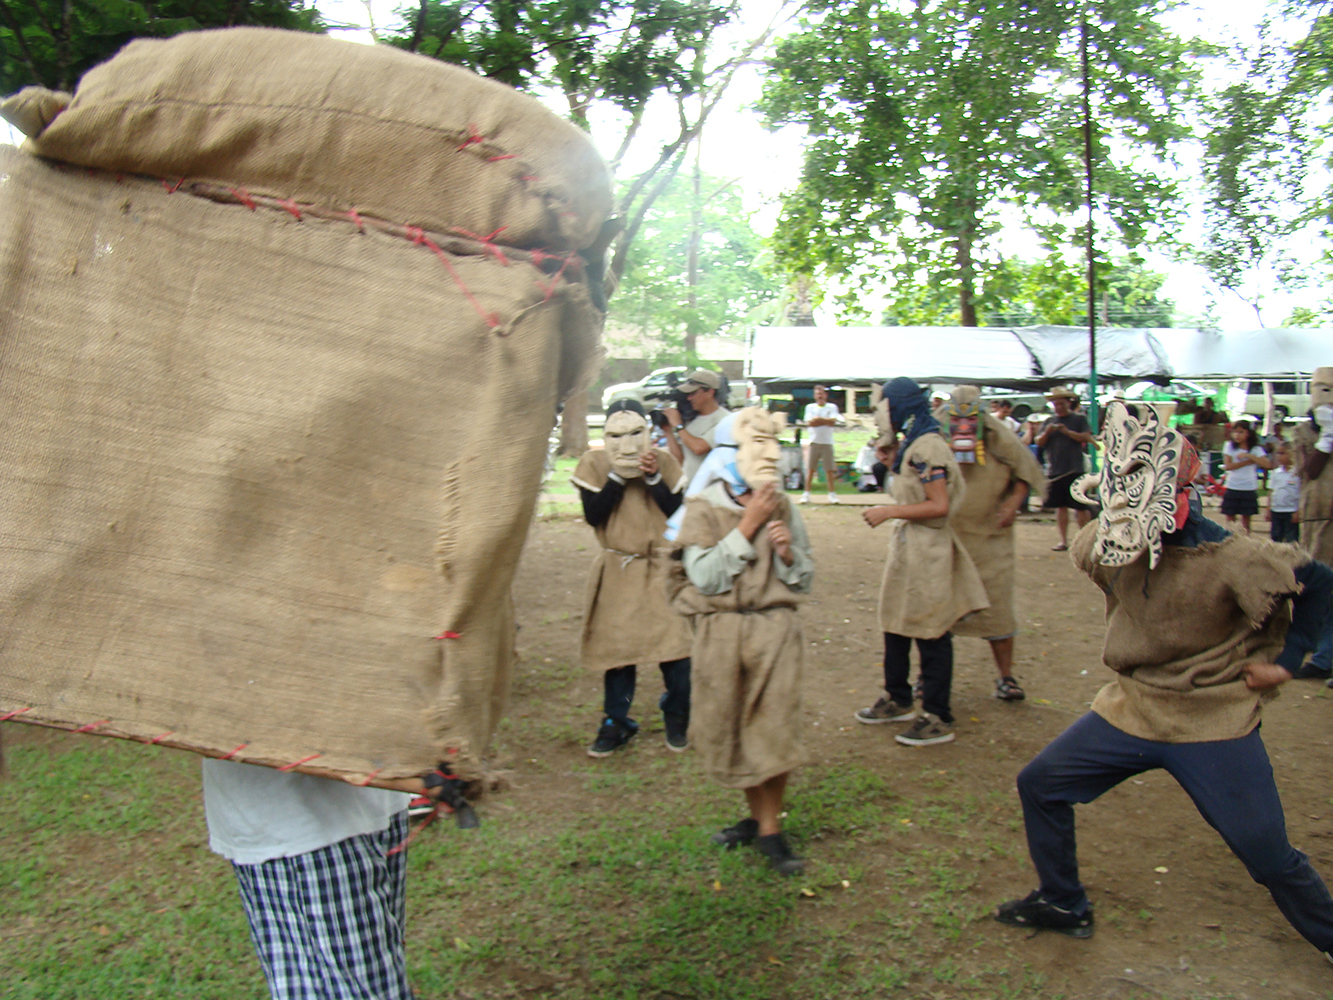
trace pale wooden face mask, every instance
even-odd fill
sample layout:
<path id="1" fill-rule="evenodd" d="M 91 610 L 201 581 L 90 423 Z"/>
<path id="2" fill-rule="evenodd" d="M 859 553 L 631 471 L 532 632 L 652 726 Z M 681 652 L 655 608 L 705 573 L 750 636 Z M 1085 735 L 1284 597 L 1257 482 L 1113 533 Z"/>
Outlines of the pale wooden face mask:
<path id="1" fill-rule="evenodd" d="M 631 411 L 621 410 L 608 417 L 604 428 L 603 445 L 613 470 L 624 479 L 635 478 L 642 475 L 638 460 L 649 448 L 648 422 L 641 416 Z"/>
<path id="2" fill-rule="evenodd" d="M 1070 489 L 1075 501 L 1093 505 L 1100 503 L 1097 538 L 1091 557 L 1105 566 L 1126 566 L 1147 550 L 1150 568 L 1156 566 L 1162 554 L 1162 536 L 1177 530 L 1178 472 L 1186 440 L 1151 406 L 1143 404 L 1132 407 L 1115 400 L 1105 410 L 1101 435 L 1105 448 L 1103 469 L 1099 475 L 1082 476 Z"/>
<path id="3" fill-rule="evenodd" d="M 1333 405 L 1333 367 L 1321 367 L 1315 369 L 1312 375 L 1311 388 L 1311 398 L 1312 406 L 1317 407 L 1323 405 Z"/>
<path id="4" fill-rule="evenodd" d="M 780 478 L 778 466 L 781 450 L 777 438 L 777 425 L 769 413 L 755 407 L 740 410 L 733 419 L 732 432 L 737 445 L 736 470 L 744 481 L 753 489 L 766 483 L 777 483 Z"/>

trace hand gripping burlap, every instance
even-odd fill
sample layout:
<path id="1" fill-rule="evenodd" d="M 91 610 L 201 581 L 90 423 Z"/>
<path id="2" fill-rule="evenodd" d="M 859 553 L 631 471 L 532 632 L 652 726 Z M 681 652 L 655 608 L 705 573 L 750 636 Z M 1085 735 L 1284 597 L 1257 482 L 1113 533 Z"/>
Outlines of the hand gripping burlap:
<path id="1" fill-rule="evenodd" d="M 596 369 L 600 315 L 590 306 L 577 257 L 548 260 L 322 208 L 285 204 L 179 178 L 160 180 L 74 168 L 0 146 L 0 561 L 0 717 L 156 742 L 217 756 L 377 782 L 422 773 L 441 759 L 474 776 L 506 699 L 515 636 L 509 588 L 533 509 L 556 405 Z M 507 91 L 517 121 L 532 119 L 534 102 Z M 471 81 L 493 99 L 493 84 Z M 458 70 L 431 64 L 454 81 Z"/>

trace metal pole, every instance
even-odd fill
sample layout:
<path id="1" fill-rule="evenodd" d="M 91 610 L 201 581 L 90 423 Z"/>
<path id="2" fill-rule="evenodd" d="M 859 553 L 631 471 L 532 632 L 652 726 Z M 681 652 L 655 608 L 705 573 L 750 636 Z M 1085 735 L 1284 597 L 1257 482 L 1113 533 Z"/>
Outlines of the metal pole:
<path id="1" fill-rule="evenodd" d="M 1094 180 L 1092 124 L 1090 105 L 1091 78 L 1089 64 L 1089 49 L 1088 0 L 1084 1 L 1081 12 L 1081 33 L 1082 105 L 1086 190 L 1087 226 L 1086 237 L 1087 287 L 1087 310 L 1089 349 L 1089 421 L 1093 434 L 1097 433 L 1099 421 L 1096 338 L 1096 300 L 1094 238 Z M 1094 447 L 1091 453 L 1093 473 L 1097 471 L 1097 455 Z"/>

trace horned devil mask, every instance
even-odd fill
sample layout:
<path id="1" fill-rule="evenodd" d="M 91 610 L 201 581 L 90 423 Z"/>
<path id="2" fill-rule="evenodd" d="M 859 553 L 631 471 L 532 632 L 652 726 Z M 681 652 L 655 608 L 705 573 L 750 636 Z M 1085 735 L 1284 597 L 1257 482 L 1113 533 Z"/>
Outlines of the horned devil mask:
<path id="1" fill-rule="evenodd" d="M 1198 465 L 1191 445 L 1151 406 L 1112 401 L 1106 408 L 1102 432 L 1106 456 L 1101 474 L 1082 476 L 1070 489 L 1075 500 L 1090 505 L 1100 504 L 1097 539 L 1091 556 L 1105 566 L 1125 566 L 1147 550 L 1150 568 L 1156 566 L 1162 553 L 1162 536 L 1180 529 L 1188 515 L 1188 489 Z M 1194 457 L 1193 471 L 1188 463 Z"/>
<path id="2" fill-rule="evenodd" d="M 649 448 L 648 422 L 640 415 L 628 410 L 621 410 L 608 417 L 604 428 L 603 445 L 613 470 L 625 480 L 642 476 L 639 459 Z"/>

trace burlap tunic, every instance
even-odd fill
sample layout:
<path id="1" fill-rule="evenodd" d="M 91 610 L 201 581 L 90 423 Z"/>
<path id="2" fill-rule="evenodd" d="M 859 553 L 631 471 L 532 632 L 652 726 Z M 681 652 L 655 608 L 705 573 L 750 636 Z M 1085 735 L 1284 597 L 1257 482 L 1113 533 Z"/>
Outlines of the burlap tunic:
<path id="1" fill-rule="evenodd" d="M 671 609 L 666 591 L 671 548 L 662 536 L 667 520 L 641 477 L 626 481 L 623 498 L 604 524 L 594 529 L 601 550 L 594 558 L 586 588 L 581 650 L 583 666 L 600 672 L 628 665 L 650 665 L 690 656 L 691 633 L 687 622 Z M 600 493 L 612 468 L 608 456 L 600 449 L 591 449 L 582 456 L 572 477 L 578 488 Z M 680 464 L 668 453 L 656 449 L 661 477 L 677 493 L 684 485 Z"/>
<path id="2" fill-rule="evenodd" d="M 917 471 L 935 467 L 945 468 L 951 515 L 926 522 L 911 522 L 894 518 L 881 526 L 890 533 L 879 604 L 880 630 L 915 638 L 934 639 L 948 631 L 965 615 L 989 607 L 983 580 L 953 527 L 953 521 L 966 493 L 962 475 L 945 438 L 936 432 L 918 437 L 904 453 L 900 472 L 893 476 L 892 497 L 895 506 L 924 502 L 927 496 Z"/>
<path id="3" fill-rule="evenodd" d="M 1090 555 L 1098 527 L 1095 521 L 1080 530 L 1071 549 L 1072 561 L 1106 593 L 1107 623 L 1103 660 L 1118 676 L 1097 694 L 1091 709 L 1123 732 L 1145 739 L 1170 743 L 1227 740 L 1243 737 L 1259 724 L 1261 703 L 1267 696 L 1246 687 L 1242 670 L 1247 663 L 1272 661 L 1282 650 L 1291 615 L 1287 598 L 1298 590 L 1293 570 L 1309 560 L 1299 548 L 1237 536 L 1191 548 L 1165 545 L 1158 567 L 1149 571 L 1146 553 L 1129 566 L 1111 569 L 1093 561 Z"/>
<path id="4" fill-rule="evenodd" d="M 796 609 L 812 575 L 808 539 L 801 516 L 786 504 L 782 517 L 792 532 L 793 566 L 780 564 L 763 530 L 748 544 L 738 532 L 727 544 L 752 557 L 724 594 L 706 595 L 690 582 L 680 561 L 673 570 L 673 607 L 693 621 L 691 739 L 709 775 L 724 787 L 749 788 L 793 769 L 805 761 L 800 725 L 803 643 Z M 676 545 L 713 549 L 740 524 L 742 510 L 715 505 L 706 494 L 690 498 Z M 779 573 L 796 583 L 784 582 Z"/>
<path id="5" fill-rule="evenodd" d="M 1320 477 L 1309 481 L 1302 472 L 1302 483 L 1300 507 L 1300 542 L 1317 560 L 1333 565 L 1333 477 L 1333 459 L 1325 465 Z M 1295 468 L 1302 471 L 1317 438 L 1308 421 L 1302 421 L 1296 428 L 1293 436 Z"/>
<path id="6" fill-rule="evenodd" d="M 1014 607 L 1014 580 L 1015 558 L 1013 525 L 999 527 L 996 510 L 1015 481 L 1027 482 L 1031 496 L 1044 496 L 1047 478 L 1032 453 L 1011 430 L 990 414 L 984 414 L 984 463 L 966 463 L 959 466 L 967 488 L 949 521 L 981 577 L 990 606 L 958 621 L 953 630 L 957 635 L 985 638 L 1000 638 L 1012 635 L 1017 629 Z"/>

